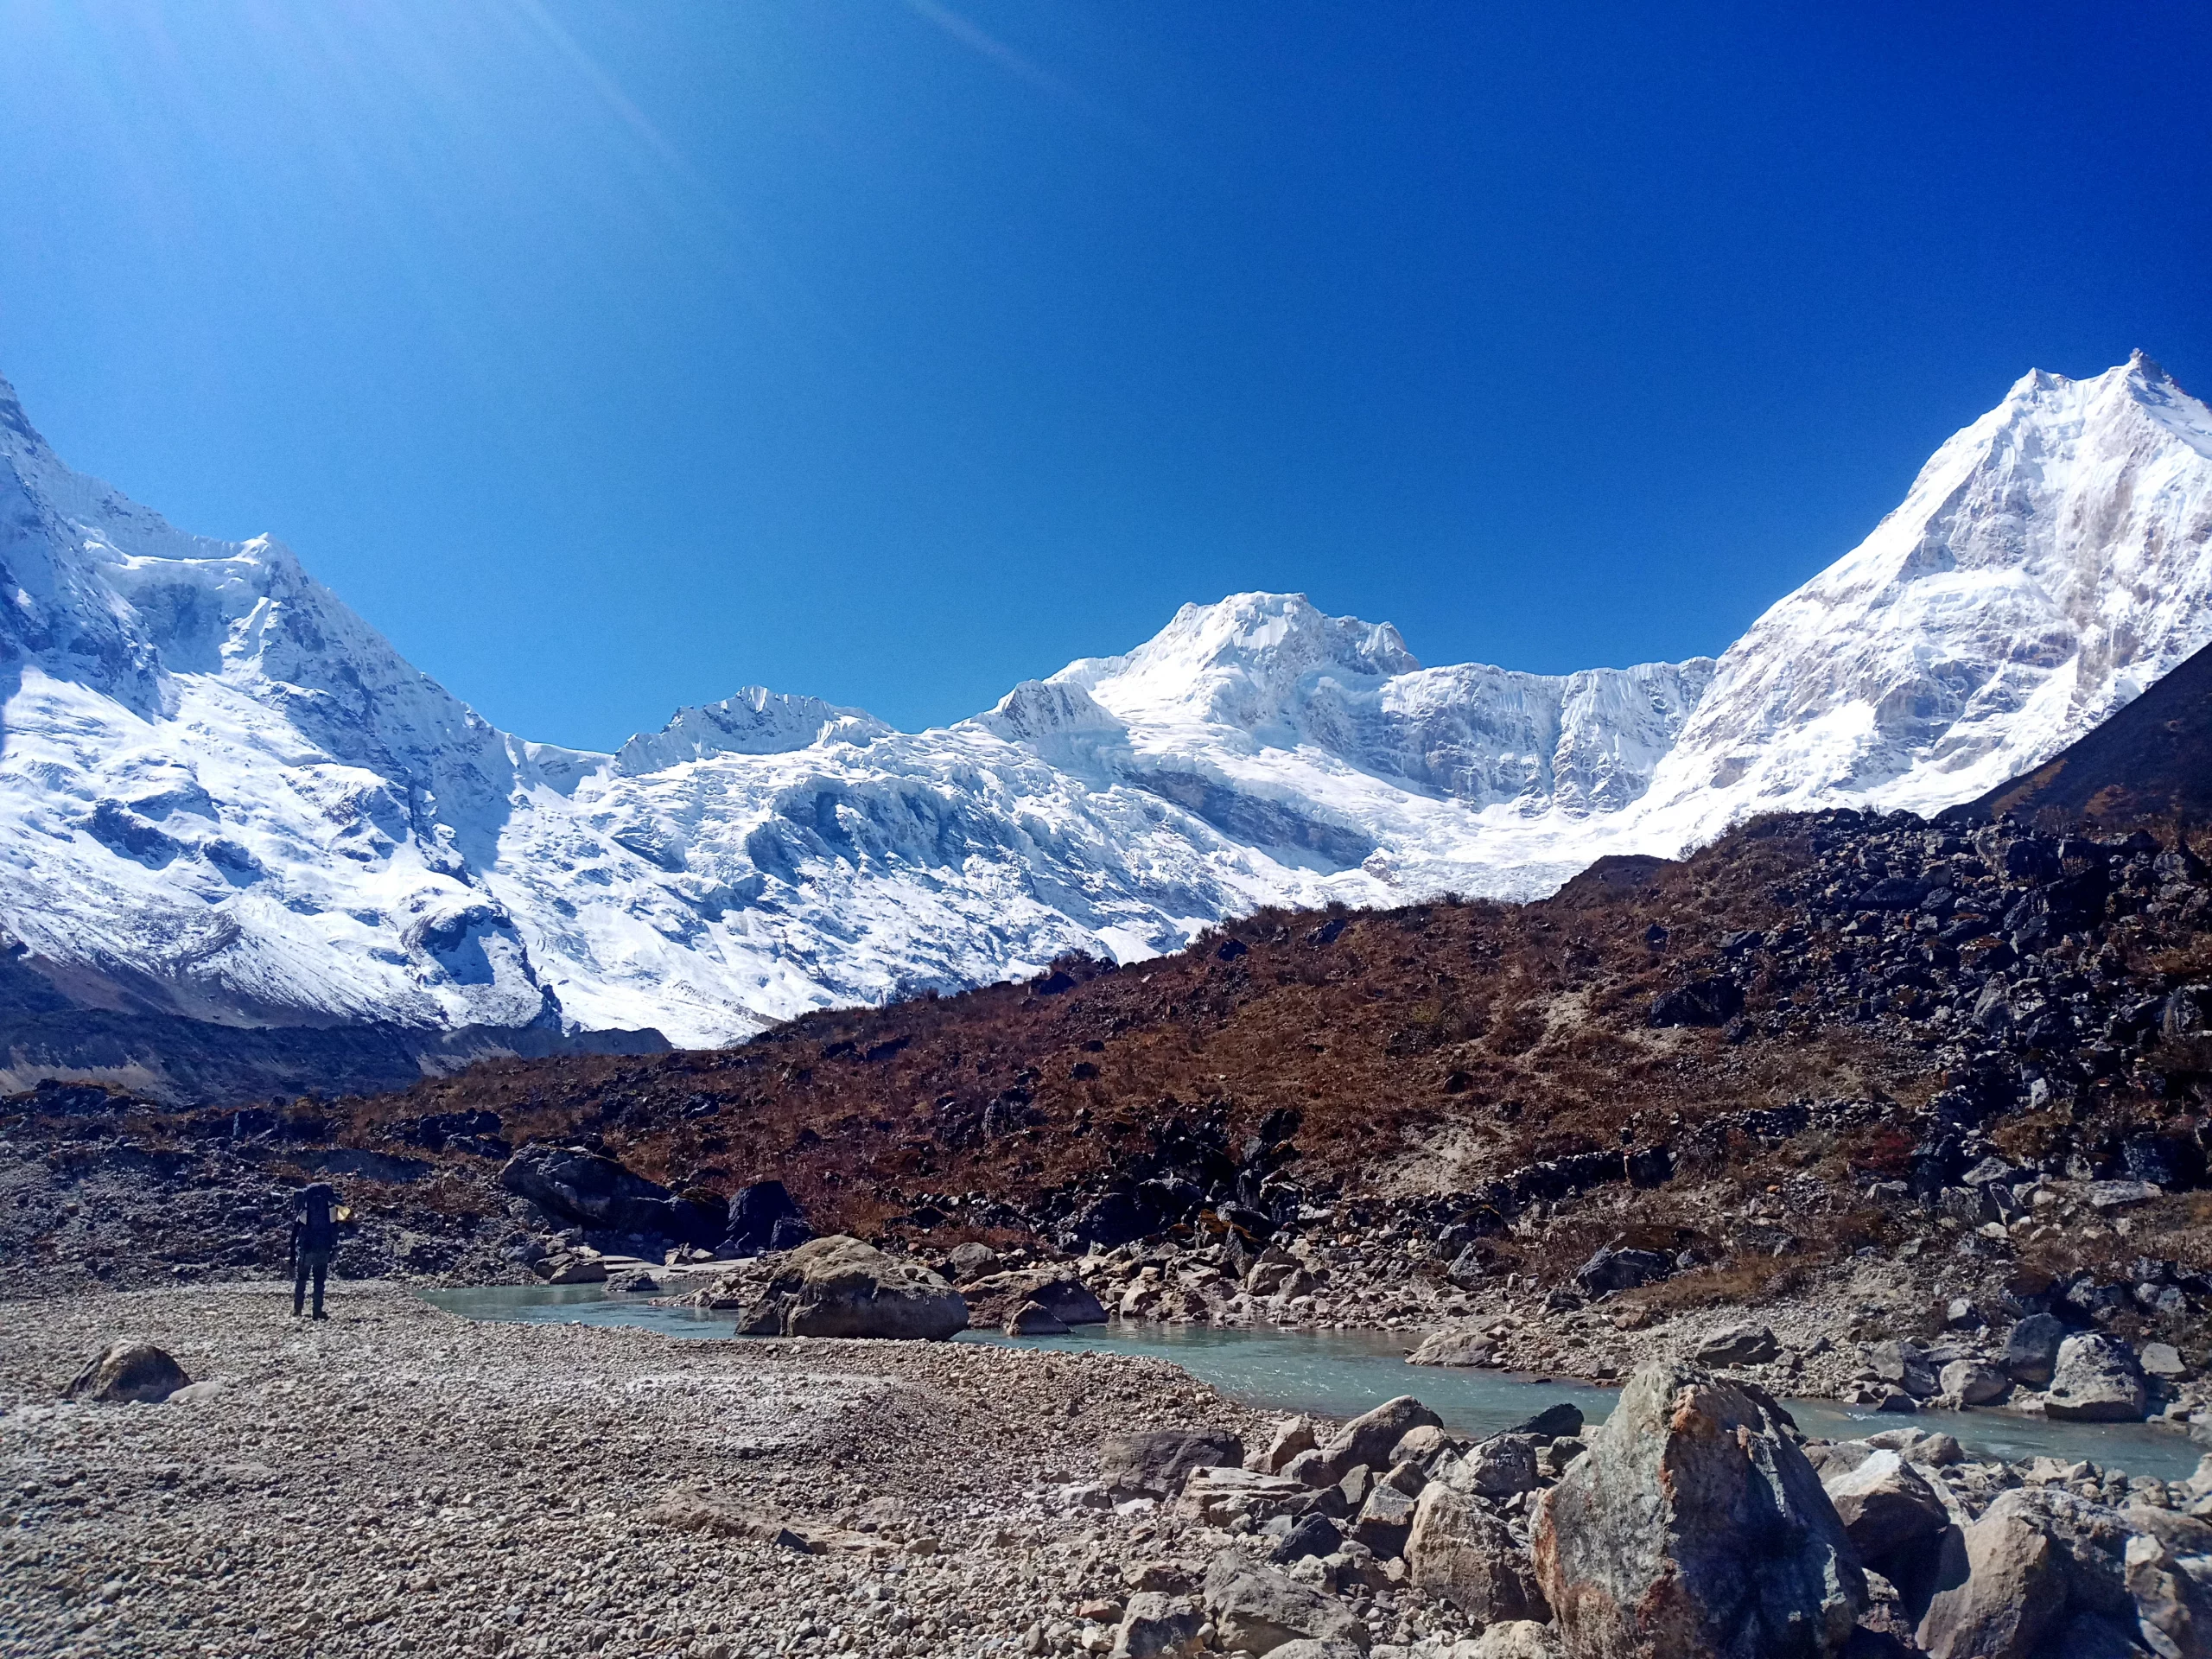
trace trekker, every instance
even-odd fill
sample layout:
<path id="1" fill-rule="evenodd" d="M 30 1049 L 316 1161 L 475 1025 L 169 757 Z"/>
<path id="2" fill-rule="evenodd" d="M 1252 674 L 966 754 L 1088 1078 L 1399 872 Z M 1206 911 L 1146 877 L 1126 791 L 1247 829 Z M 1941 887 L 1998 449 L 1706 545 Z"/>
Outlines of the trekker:
<path id="1" fill-rule="evenodd" d="M 323 1306 L 326 1279 L 337 1235 L 338 1216 L 335 1189 L 328 1183 L 316 1182 L 298 1190 L 294 1196 L 290 1236 L 295 1292 L 294 1317 L 302 1315 L 310 1274 L 313 1281 L 313 1319 L 327 1319 Z"/>

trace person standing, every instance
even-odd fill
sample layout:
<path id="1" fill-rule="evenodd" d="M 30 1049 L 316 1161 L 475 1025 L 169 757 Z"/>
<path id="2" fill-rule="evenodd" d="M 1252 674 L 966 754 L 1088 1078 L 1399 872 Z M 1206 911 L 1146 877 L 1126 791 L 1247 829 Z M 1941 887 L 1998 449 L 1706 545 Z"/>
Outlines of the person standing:
<path id="1" fill-rule="evenodd" d="M 294 1318 L 302 1314 L 310 1276 L 313 1283 L 313 1319 L 327 1319 L 323 1305 L 327 1269 L 337 1239 L 336 1191 L 329 1183 L 317 1182 L 297 1190 L 294 1198 L 289 1241 L 294 1277 Z"/>

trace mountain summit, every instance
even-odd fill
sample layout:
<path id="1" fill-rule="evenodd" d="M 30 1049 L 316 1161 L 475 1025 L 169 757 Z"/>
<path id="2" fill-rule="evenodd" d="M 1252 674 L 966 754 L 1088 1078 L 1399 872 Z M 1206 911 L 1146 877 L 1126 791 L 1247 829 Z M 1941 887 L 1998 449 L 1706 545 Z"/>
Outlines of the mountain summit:
<path id="1" fill-rule="evenodd" d="M 2212 415 L 2142 357 L 2091 380 L 2032 373 L 1929 461 L 1905 501 L 1856 550 L 1771 608 L 1723 658 L 1544 677 L 1483 665 L 1422 667 L 1395 627 L 1325 615 L 1301 595 L 1248 594 L 1182 608 L 1159 635 L 1122 656 L 1084 659 L 950 728 L 902 734 L 861 711 L 753 687 L 600 756 L 504 734 L 414 668 L 271 539 L 226 543 L 189 536 L 56 459 L 0 381 L 0 921 L 30 966 L 77 1002 L 248 1025 L 658 1028 L 681 1045 L 724 1042 L 805 1010 L 1028 974 L 1069 950 L 1128 960 L 1179 947 L 1211 922 L 1269 903 L 1393 903 L 1444 892 L 1533 897 L 1607 852 L 1678 853 L 1757 810 L 1846 803 L 1929 810 L 1972 798 L 2053 756 L 2212 638 Z"/>

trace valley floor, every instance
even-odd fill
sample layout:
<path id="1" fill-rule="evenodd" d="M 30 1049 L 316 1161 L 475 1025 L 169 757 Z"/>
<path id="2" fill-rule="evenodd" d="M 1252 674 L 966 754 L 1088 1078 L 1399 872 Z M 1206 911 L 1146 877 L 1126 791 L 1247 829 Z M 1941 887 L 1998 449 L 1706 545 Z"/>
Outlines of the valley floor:
<path id="1" fill-rule="evenodd" d="M 434 1310 L 397 1287 L 350 1282 L 334 1289 L 327 1323 L 294 1322 L 286 1288 L 262 1282 L 0 1304 L 0 1651 L 13 1656 L 583 1655 L 959 1654 L 1016 1651 L 1128 1596 L 1124 1566 L 1149 1564 L 1167 1582 L 1202 1567 L 1205 1541 L 1168 1516 L 1080 1508 L 1055 1488 L 1091 1478 L 1104 1433 L 1182 1420 L 1252 1432 L 1254 1420 L 1165 1363 L 1103 1356 L 1050 1356 L 966 1344 L 686 1343 L 629 1330 L 472 1324 Z M 81 1363 L 123 1334 L 156 1343 L 211 1388 L 157 1405 L 63 1402 L 61 1390 Z"/>

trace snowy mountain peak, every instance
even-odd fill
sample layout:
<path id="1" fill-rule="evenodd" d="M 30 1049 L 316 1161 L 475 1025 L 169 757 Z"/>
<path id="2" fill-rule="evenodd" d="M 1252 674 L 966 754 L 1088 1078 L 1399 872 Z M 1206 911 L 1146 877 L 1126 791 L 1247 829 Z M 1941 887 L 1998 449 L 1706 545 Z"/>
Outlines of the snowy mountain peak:
<path id="1" fill-rule="evenodd" d="M 788 753 L 835 741 L 863 746 L 893 729 L 864 711 L 833 705 L 813 696 L 775 693 L 764 687 L 752 685 L 723 702 L 681 709 L 659 732 L 633 735 L 614 756 L 614 770 L 633 775 L 721 754 L 762 755 Z"/>
<path id="2" fill-rule="evenodd" d="M 417 670 L 268 537 L 233 544 L 193 537 L 54 458 L 9 391 L 0 400 L 0 927 L 71 993 L 238 1023 L 659 1028 L 682 1045 L 726 1041 L 803 1011 L 1027 974 L 1071 949 L 1128 960 L 1179 946 L 1211 922 L 1267 904 L 1387 904 L 1446 892 L 1529 898 L 1606 853 L 1678 853 L 1756 810 L 1843 803 L 1929 809 L 1969 798 L 2041 763 L 2212 639 L 2212 416 L 2142 355 L 2092 379 L 2034 372 L 1942 446 L 1866 541 L 1770 608 L 1723 657 L 1548 677 L 1474 664 L 1422 668 L 1395 627 L 1324 614 L 1303 594 L 1249 593 L 1186 607 L 1126 655 L 1084 659 L 949 728 L 902 734 L 860 710 L 760 688 L 687 709 L 607 757 L 527 742 L 496 730 Z"/>
<path id="3" fill-rule="evenodd" d="M 1185 604 L 1161 632 L 1125 656 L 1079 660 L 1052 678 L 1084 687 L 1103 707 L 1121 717 L 1192 720 L 1255 731 L 1281 724 L 1316 677 L 1342 677 L 1371 684 L 1420 667 L 1395 626 L 1323 614 L 1306 595 L 1252 592 L 1233 595 L 1211 605 Z"/>

